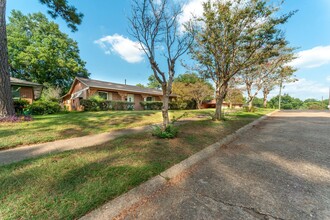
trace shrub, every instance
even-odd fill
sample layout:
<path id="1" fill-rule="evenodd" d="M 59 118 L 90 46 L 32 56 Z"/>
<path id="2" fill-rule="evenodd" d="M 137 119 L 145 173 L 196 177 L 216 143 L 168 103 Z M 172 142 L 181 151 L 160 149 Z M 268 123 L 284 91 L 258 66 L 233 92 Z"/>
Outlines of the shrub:
<path id="1" fill-rule="evenodd" d="M 143 101 L 145 102 L 140 102 L 140 103 L 144 110 L 160 110 L 162 107 L 163 103 L 160 101 Z"/>
<path id="2" fill-rule="evenodd" d="M 169 103 L 169 108 L 172 110 L 182 110 L 187 108 L 187 103 L 185 102 L 173 101 Z"/>
<path id="3" fill-rule="evenodd" d="M 19 99 L 18 100 L 14 100 L 14 106 L 16 114 L 22 114 L 24 113 L 24 109 L 29 105 L 29 102 L 27 100 Z"/>
<path id="4" fill-rule="evenodd" d="M 162 139 L 168 138 L 172 138 L 170 139 L 177 137 L 179 131 L 177 127 L 176 127 L 172 124 L 171 124 L 167 126 L 165 130 L 163 130 L 161 126 L 154 126 L 154 131 L 153 129 L 152 135 L 157 137 L 160 138 L 164 138 Z"/>
<path id="5" fill-rule="evenodd" d="M 87 99 L 82 99 L 84 100 L 80 100 L 80 106 L 81 104 L 84 108 L 84 111 L 97 111 L 97 103 L 91 100 Z"/>
<path id="6" fill-rule="evenodd" d="M 256 112 L 257 110 L 257 108 L 253 106 L 252 107 L 250 111 L 249 106 L 243 106 L 243 111 L 246 112 Z"/>
<path id="7" fill-rule="evenodd" d="M 39 100 L 34 102 L 29 106 L 29 109 L 32 115 L 41 115 L 58 113 L 61 109 L 61 108 L 59 104 L 60 103 L 48 101 Z"/>
<path id="8" fill-rule="evenodd" d="M 101 100 L 93 98 L 92 99 L 82 100 L 81 99 L 80 104 L 84 107 L 84 111 L 98 111 L 117 110 L 134 110 L 134 104 L 133 102 L 119 101 L 108 101 L 101 99 Z"/>
<path id="9" fill-rule="evenodd" d="M 110 110 L 134 110 L 134 102 L 118 101 L 109 101 L 110 106 Z"/>

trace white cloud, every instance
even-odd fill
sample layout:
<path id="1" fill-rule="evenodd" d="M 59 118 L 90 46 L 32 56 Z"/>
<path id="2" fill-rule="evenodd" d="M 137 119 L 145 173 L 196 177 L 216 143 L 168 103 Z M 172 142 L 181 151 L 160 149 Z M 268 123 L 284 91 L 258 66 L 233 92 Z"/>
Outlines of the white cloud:
<path id="1" fill-rule="evenodd" d="M 297 53 L 297 59 L 293 61 L 290 65 L 293 65 L 294 67 L 301 68 L 314 68 L 322 66 L 330 63 L 330 45 L 326 46 L 321 46 L 315 47 L 311 49 L 302 51 Z"/>
<path id="2" fill-rule="evenodd" d="M 98 40 L 97 40 L 93 42 L 97 44 L 104 50 L 106 54 L 112 54 L 110 53 L 118 54 L 121 58 L 130 63 L 138 63 L 144 60 L 144 53 L 141 48 L 140 44 L 137 42 L 131 41 L 130 39 L 123 36 L 121 35 L 116 34 L 112 35 L 106 36 Z"/>
<path id="3" fill-rule="evenodd" d="M 207 0 L 190 0 L 185 4 L 183 5 L 182 10 L 182 14 L 179 19 L 179 23 L 182 24 L 186 23 L 187 22 L 195 16 L 196 17 L 201 17 L 203 14 L 203 8 L 202 3 L 206 1 Z"/>
<path id="4" fill-rule="evenodd" d="M 326 77 L 326 81 L 330 82 L 330 75 Z"/>
<path id="5" fill-rule="evenodd" d="M 327 98 L 328 96 L 329 88 L 324 84 L 315 81 L 304 79 L 306 78 L 302 78 L 297 81 L 293 83 L 285 84 L 282 93 L 287 93 L 291 96 L 297 98 L 299 98 L 303 100 L 308 98 L 312 98 L 321 99 L 321 97 Z M 279 87 L 270 93 L 269 98 L 273 97 L 278 95 L 279 91 Z M 260 93 L 259 96 L 261 95 Z"/>

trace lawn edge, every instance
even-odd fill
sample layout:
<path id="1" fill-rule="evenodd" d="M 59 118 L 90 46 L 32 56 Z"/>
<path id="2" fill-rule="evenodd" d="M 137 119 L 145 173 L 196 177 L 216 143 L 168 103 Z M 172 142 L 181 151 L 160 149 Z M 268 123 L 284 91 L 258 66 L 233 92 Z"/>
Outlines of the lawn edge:
<path id="1" fill-rule="evenodd" d="M 91 211 L 84 216 L 80 218 L 80 220 L 105 219 L 113 219 L 117 217 L 117 216 L 142 202 L 144 202 L 149 198 L 158 191 L 160 191 L 165 187 L 167 182 L 171 179 L 183 173 L 198 163 L 202 161 L 207 158 L 211 157 L 215 152 L 223 146 L 230 143 L 235 140 L 238 136 L 255 126 L 265 119 L 280 111 L 278 109 L 263 116 L 240 128 L 227 136 L 221 140 L 211 145 L 196 153 L 188 158 L 173 166 L 147 181 L 125 193 L 114 199 L 106 203 L 100 207 Z"/>

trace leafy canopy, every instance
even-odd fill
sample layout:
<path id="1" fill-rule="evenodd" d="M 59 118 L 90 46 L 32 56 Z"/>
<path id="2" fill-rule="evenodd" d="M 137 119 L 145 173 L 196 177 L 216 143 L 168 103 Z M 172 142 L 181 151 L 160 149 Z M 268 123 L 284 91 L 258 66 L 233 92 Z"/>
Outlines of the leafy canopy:
<path id="1" fill-rule="evenodd" d="M 77 31 L 77 25 L 80 25 L 82 21 L 83 15 L 82 13 L 77 12 L 77 9 L 73 6 L 68 4 L 67 0 L 39 0 L 41 4 L 45 4 L 49 9 L 48 12 L 54 19 L 58 17 L 59 16 L 63 18 L 66 22 L 68 26 L 73 32 Z"/>
<path id="2" fill-rule="evenodd" d="M 59 26 L 55 23 L 50 21 L 41 13 L 37 13 L 25 15 L 18 11 L 13 10 L 9 19 L 9 24 L 7 25 L 8 47 L 10 70 L 11 76 L 43 84 L 47 83 L 52 86 L 61 88 L 63 90 L 67 90 L 71 84 L 75 76 L 89 77 L 89 74 L 85 67 L 85 62 L 80 58 L 78 45 L 77 42 L 70 38 L 59 30 Z"/>

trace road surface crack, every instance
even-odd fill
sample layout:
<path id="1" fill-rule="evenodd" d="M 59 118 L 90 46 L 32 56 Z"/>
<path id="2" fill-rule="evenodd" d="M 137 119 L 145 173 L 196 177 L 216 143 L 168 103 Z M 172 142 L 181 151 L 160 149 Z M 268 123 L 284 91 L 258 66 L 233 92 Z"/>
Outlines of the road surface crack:
<path id="1" fill-rule="evenodd" d="M 227 206 L 236 207 L 240 208 L 252 215 L 261 219 L 269 219 L 269 217 L 270 217 L 277 220 L 285 220 L 282 218 L 278 217 L 268 214 L 258 211 L 256 208 L 244 206 L 242 205 L 234 204 L 218 199 L 213 198 L 207 195 L 197 192 L 193 191 L 194 193 L 199 195 L 203 197 L 205 197 L 214 201 L 217 202 L 221 203 Z M 177 187 L 181 190 L 186 192 L 190 192 L 190 193 L 192 192 L 181 187 Z"/>

